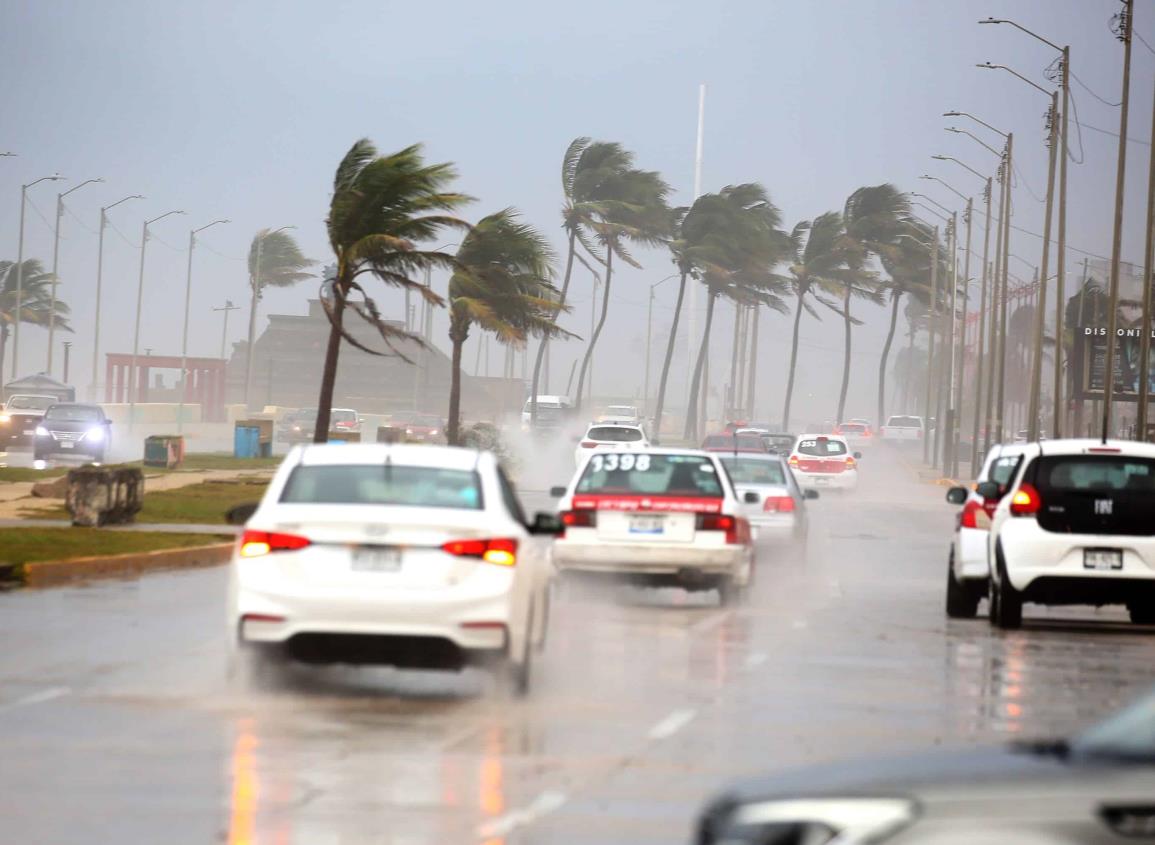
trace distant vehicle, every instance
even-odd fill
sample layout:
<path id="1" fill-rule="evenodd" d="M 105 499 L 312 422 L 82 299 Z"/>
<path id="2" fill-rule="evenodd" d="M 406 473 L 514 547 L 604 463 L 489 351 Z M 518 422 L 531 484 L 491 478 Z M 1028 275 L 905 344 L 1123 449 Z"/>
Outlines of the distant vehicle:
<path id="1" fill-rule="evenodd" d="M 770 431 L 760 435 L 767 451 L 772 454 L 776 454 L 785 456 L 789 456 L 797 440 L 797 435 L 786 433 Z"/>
<path id="2" fill-rule="evenodd" d="M 1029 429 L 1021 429 L 1016 434 L 1014 440 L 1015 443 L 1024 443 L 1031 442 L 1029 439 Z M 1044 432 L 1040 431 L 1038 438 L 1039 441 L 1046 441 L 1047 437 Z"/>
<path id="3" fill-rule="evenodd" d="M 968 845 L 975 843 L 1123 843 L 1149 840 L 1152 828 L 1152 797 L 1155 793 L 1155 693 L 1150 693 L 1131 706 L 1070 740 L 1010 743 L 1001 747 L 944 751 L 825 764 L 776 775 L 747 779 L 732 786 L 710 801 L 698 819 L 693 841 L 697 845 L 784 845 L 795 843 L 846 843 Z"/>
<path id="4" fill-rule="evenodd" d="M 87 457 L 98 464 L 104 461 L 111 438 L 111 423 L 100 406 L 74 403 L 56 403 L 48 408 L 34 430 L 34 460 L 42 461 L 57 455 L 67 455 Z"/>
<path id="5" fill-rule="evenodd" d="M 998 503 L 1007 491 L 1009 482 L 1017 470 L 1024 449 L 1017 445 L 994 445 L 975 479 L 977 483 L 994 482 L 999 488 L 988 487 L 986 492 L 996 494 L 986 499 L 970 487 L 953 487 L 947 493 L 948 503 L 964 505 L 958 517 L 949 553 L 946 598 L 946 614 L 952 618 L 974 618 L 982 599 L 987 597 L 989 589 L 989 575 L 988 546 L 991 518 Z"/>
<path id="6" fill-rule="evenodd" d="M 749 520 L 756 540 L 784 540 L 805 541 L 808 533 L 808 525 L 805 500 L 819 498 L 815 490 L 802 491 L 783 457 L 776 455 L 741 454 L 737 456 L 721 454 L 720 458 L 736 490 L 743 515 Z"/>
<path id="7" fill-rule="evenodd" d="M 921 441 L 925 435 L 925 426 L 921 417 L 912 415 L 893 415 L 888 418 L 884 426 L 879 429 L 880 439 L 885 442 L 897 444 L 908 444 Z"/>
<path id="8" fill-rule="evenodd" d="M 591 452 L 568 486 L 550 489 L 560 500 L 558 507 L 566 531 L 553 543 L 552 560 L 559 573 L 578 573 L 616 578 L 649 586 L 677 586 L 690 591 L 717 590 L 722 604 L 731 604 L 745 594 L 753 576 L 755 552 L 749 521 L 743 516 L 735 490 L 718 456 L 692 450 L 656 449 L 637 453 Z"/>
<path id="9" fill-rule="evenodd" d="M 332 408 L 330 414 L 330 433 L 360 433 L 362 420 L 356 410 L 345 408 Z"/>
<path id="10" fill-rule="evenodd" d="M 642 427 L 636 424 L 602 423 L 590 424 L 585 434 L 580 440 L 575 451 L 575 464 L 580 466 L 588 450 L 609 451 L 637 451 L 649 448 L 649 441 Z"/>
<path id="11" fill-rule="evenodd" d="M 742 434 L 735 432 L 720 434 L 708 435 L 701 444 L 701 449 L 708 452 L 733 453 L 746 453 L 765 454 L 768 450 L 760 434 Z"/>
<path id="12" fill-rule="evenodd" d="M 856 488 L 858 483 L 858 473 L 857 460 L 862 457 L 860 452 L 852 452 L 845 438 L 839 435 L 803 434 L 795 445 L 788 462 L 802 487 L 820 489 L 827 488 L 849 490 Z"/>
<path id="13" fill-rule="evenodd" d="M 873 444 L 874 437 L 869 424 L 865 422 L 849 421 L 836 426 L 834 433 L 845 437 L 852 448 L 859 448 L 868 447 Z"/>
<path id="14" fill-rule="evenodd" d="M 561 527 L 554 514 L 540 514 L 529 523 L 510 483 L 492 453 L 437 446 L 368 444 L 297 446 L 284 460 L 237 541 L 230 574 L 229 640 L 253 654 L 257 669 L 288 659 L 310 664 L 351 663 L 454 670 L 476 663 L 496 666 L 516 693 L 528 691 L 532 653 L 544 645 L 548 615 L 548 541 Z"/>
<path id="15" fill-rule="evenodd" d="M 408 442 L 427 443 L 445 443 L 445 423 L 443 418 L 436 414 L 425 413 L 413 411 L 404 411 L 393 414 L 391 418 L 391 424 L 397 428 L 403 428 L 405 432 L 405 438 Z"/>
<path id="16" fill-rule="evenodd" d="M 565 425 L 569 418 L 569 413 L 573 408 L 573 404 L 568 396 L 558 395 L 546 395 L 538 394 L 537 399 L 537 413 L 536 428 L 546 430 L 555 430 Z M 521 417 L 523 431 L 531 428 L 533 398 L 526 400 Z"/>
<path id="17" fill-rule="evenodd" d="M 32 445 L 35 435 L 35 429 L 47 409 L 59 401 L 56 397 L 47 395 L 15 394 L 10 396 L 0 412 L 0 449 L 12 445 Z"/>
<path id="18" fill-rule="evenodd" d="M 314 408 L 307 408 L 287 412 L 282 416 L 277 428 L 278 439 L 291 443 L 308 442 L 313 441 L 314 428 L 318 410 Z"/>
<path id="19" fill-rule="evenodd" d="M 1024 604 L 1063 605 L 1125 605 L 1134 624 L 1155 624 L 1155 477 L 1155 445 L 1130 441 L 1066 439 L 1020 445 L 1022 458 L 993 514 L 989 540 L 991 622 L 1001 628 L 1020 628 Z M 997 497 L 999 486 L 994 480 L 977 485 L 977 493 L 985 498 Z"/>
<path id="20" fill-rule="evenodd" d="M 598 422 L 619 422 L 623 423 L 636 424 L 640 423 L 640 417 L 639 410 L 636 406 L 630 405 L 611 405 L 606 408 L 605 413 L 598 417 Z"/>

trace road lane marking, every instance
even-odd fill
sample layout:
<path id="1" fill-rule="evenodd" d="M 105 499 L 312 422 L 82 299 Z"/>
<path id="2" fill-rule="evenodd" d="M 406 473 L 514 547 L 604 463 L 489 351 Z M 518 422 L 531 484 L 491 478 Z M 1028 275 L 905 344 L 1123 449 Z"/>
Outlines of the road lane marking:
<path id="1" fill-rule="evenodd" d="M 649 730 L 648 736 L 652 740 L 663 740 L 671 737 L 691 722 L 697 716 L 697 710 L 688 708 L 673 712 Z"/>
<path id="2" fill-rule="evenodd" d="M 479 826 L 477 830 L 478 836 L 484 839 L 503 838 L 519 828 L 530 824 L 560 808 L 568 801 L 568 794 L 558 791 L 547 791 L 540 794 L 526 807 L 514 810 L 504 815 L 492 819 Z"/>
<path id="3" fill-rule="evenodd" d="M 721 625 L 730 619 L 735 611 L 732 610 L 725 610 L 707 616 L 690 625 L 689 630 L 695 633 L 700 633 L 711 630 Z"/>
<path id="4" fill-rule="evenodd" d="M 8 712 L 23 707 L 47 702 L 70 694 L 72 690 L 66 687 L 56 687 L 43 690 L 5 704 L 0 704 L 0 713 Z"/>

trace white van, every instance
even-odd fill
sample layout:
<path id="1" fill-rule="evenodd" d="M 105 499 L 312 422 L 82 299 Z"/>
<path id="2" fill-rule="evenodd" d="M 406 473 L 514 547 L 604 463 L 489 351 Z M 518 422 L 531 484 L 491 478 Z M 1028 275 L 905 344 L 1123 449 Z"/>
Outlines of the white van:
<path id="1" fill-rule="evenodd" d="M 560 424 L 567 411 L 572 410 L 574 406 L 569 397 L 562 395 L 542 395 L 537 395 L 538 419 L 539 426 L 553 427 Z M 523 430 L 528 430 L 531 424 L 533 397 L 526 400 L 521 417 L 522 426 Z"/>

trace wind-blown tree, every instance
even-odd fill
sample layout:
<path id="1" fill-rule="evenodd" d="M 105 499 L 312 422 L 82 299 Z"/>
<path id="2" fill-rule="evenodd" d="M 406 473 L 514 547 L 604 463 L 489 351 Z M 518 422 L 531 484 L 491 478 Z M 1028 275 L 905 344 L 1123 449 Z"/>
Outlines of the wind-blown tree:
<path id="1" fill-rule="evenodd" d="M 0 261 L 0 374 L 4 371 L 7 343 L 13 327 L 18 319 L 23 323 L 44 327 L 53 322 L 56 329 L 68 332 L 73 331 L 68 323 L 69 307 L 57 297 L 55 308 L 55 319 L 52 318 L 52 298 L 53 274 L 45 271 L 39 259 L 26 259 L 21 263 L 22 275 L 20 306 L 17 314 L 17 263 L 13 261 Z"/>
<path id="2" fill-rule="evenodd" d="M 449 445 L 460 445 L 461 358 L 463 348 L 472 326 L 493 333 L 500 343 L 522 346 L 530 336 L 548 337 L 569 334 L 557 326 L 558 291 L 552 283 L 554 255 L 545 238 L 531 226 L 522 222 L 516 209 L 508 208 L 483 218 L 465 237 L 456 254 L 457 266 L 450 280 L 448 294 L 452 362 L 447 437 Z"/>
<path id="3" fill-rule="evenodd" d="M 791 353 L 782 419 L 783 430 L 788 432 L 790 425 L 790 413 L 796 370 L 800 321 L 804 310 L 817 318 L 818 314 L 808 300 L 808 296 L 837 312 L 839 307 L 829 299 L 842 283 L 852 283 L 859 273 L 846 264 L 846 242 L 843 236 L 842 215 L 837 212 L 828 212 L 810 221 L 802 221 L 795 226 L 790 236 L 789 286 L 796 300 Z"/>
<path id="4" fill-rule="evenodd" d="M 317 263 L 304 256 L 294 238 L 286 231 L 263 228 L 255 234 L 251 243 L 247 263 L 251 298 L 247 340 L 246 393 L 246 402 L 252 375 L 252 361 L 256 332 L 258 307 L 265 289 L 289 287 L 314 276 L 307 269 Z"/>
<path id="5" fill-rule="evenodd" d="M 665 200 L 671 189 L 657 172 L 640 170 L 633 167 L 633 153 L 623 152 L 621 168 L 601 185 L 601 199 L 597 208 L 591 212 L 589 226 L 597 243 L 604 251 L 605 257 L 601 260 L 605 268 L 600 313 L 580 367 L 574 406 L 581 407 L 586 375 L 607 318 L 613 277 L 613 263 L 615 256 L 636 269 L 642 267 L 630 254 L 627 244 L 655 247 L 668 238 L 672 222 L 671 211 Z"/>
<path id="6" fill-rule="evenodd" d="M 387 285 L 413 291 L 435 305 L 443 305 L 443 299 L 411 277 L 429 268 L 457 269 L 455 258 L 447 253 L 421 250 L 417 244 L 435 239 L 446 228 L 469 230 L 470 224 L 450 213 L 473 199 L 466 195 L 446 190 L 457 174 L 451 164 L 425 165 L 419 144 L 382 157 L 370 141 L 364 138 L 353 145 L 336 170 L 327 227 L 330 243 L 337 259 L 337 275 L 323 283 L 321 298 L 331 325 L 319 394 L 315 438 L 318 443 L 327 440 L 341 339 L 374 355 L 393 355 L 410 360 L 396 349 L 397 341 L 424 347 L 422 339 L 385 321 L 359 279 L 369 273 Z M 386 349 L 373 349 L 353 337 L 343 324 L 348 311 L 360 317 L 376 329 Z"/>
<path id="7" fill-rule="evenodd" d="M 721 213 L 713 221 L 717 227 L 715 237 L 702 257 L 709 258 L 698 270 L 697 278 L 706 285 L 707 303 L 706 320 L 692 376 L 684 432 L 685 439 L 696 440 L 699 434 L 697 409 L 716 302 L 721 295 L 740 305 L 765 305 L 783 312 L 787 310 L 781 295 L 785 291 L 786 281 L 774 274 L 774 268 L 788 252 L 788 240 L 780 230 L 781 216 L 760 184 L 745 184 L 723 189 L 719 196 L 722 202 L 713 204 L 712 209 Z"/>

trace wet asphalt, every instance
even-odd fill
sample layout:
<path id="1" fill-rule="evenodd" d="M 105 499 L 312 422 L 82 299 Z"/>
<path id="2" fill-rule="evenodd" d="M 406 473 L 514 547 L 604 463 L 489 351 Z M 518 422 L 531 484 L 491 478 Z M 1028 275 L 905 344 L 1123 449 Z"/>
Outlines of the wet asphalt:
<path id="1" fill-rule="evenodd" d="M 917 482 L 913 467 L 888 451 L 864 458 L 860 491 L 811 503 L 811 541 L 806 549 L 763 547 L 751 600 L 737 609 L 720 609 L 712 594 L 632 589 L 567 591 L 553 607 L 548 648 L 535 667 L 534 690 L 524 702 L 505 697 L 482 671 L 448 674 L 338 668 L 296 670 L 271 689 L 258 688 L 226 672 L 224 569 L 170 573 L 72 588 L 0 594 L 0 843 L 305 843 L 322 845 L 484 843 L 488 845 L 687 842 L 694 814 L 708 795 L 734 777 L 844 756 L 1068 734 L 1121 705 L 1155 682 L 1155 630 L 1132 627 L 1120 610 L 1028 608 L 1024 630 L 999 634 L 985 620 L 947 621 L 943 612 L 947 541 L 954 510 L 942 501 L 942 489 Z M 547 506 L 545 496 L 530 493 L 528 505 Z"/>

